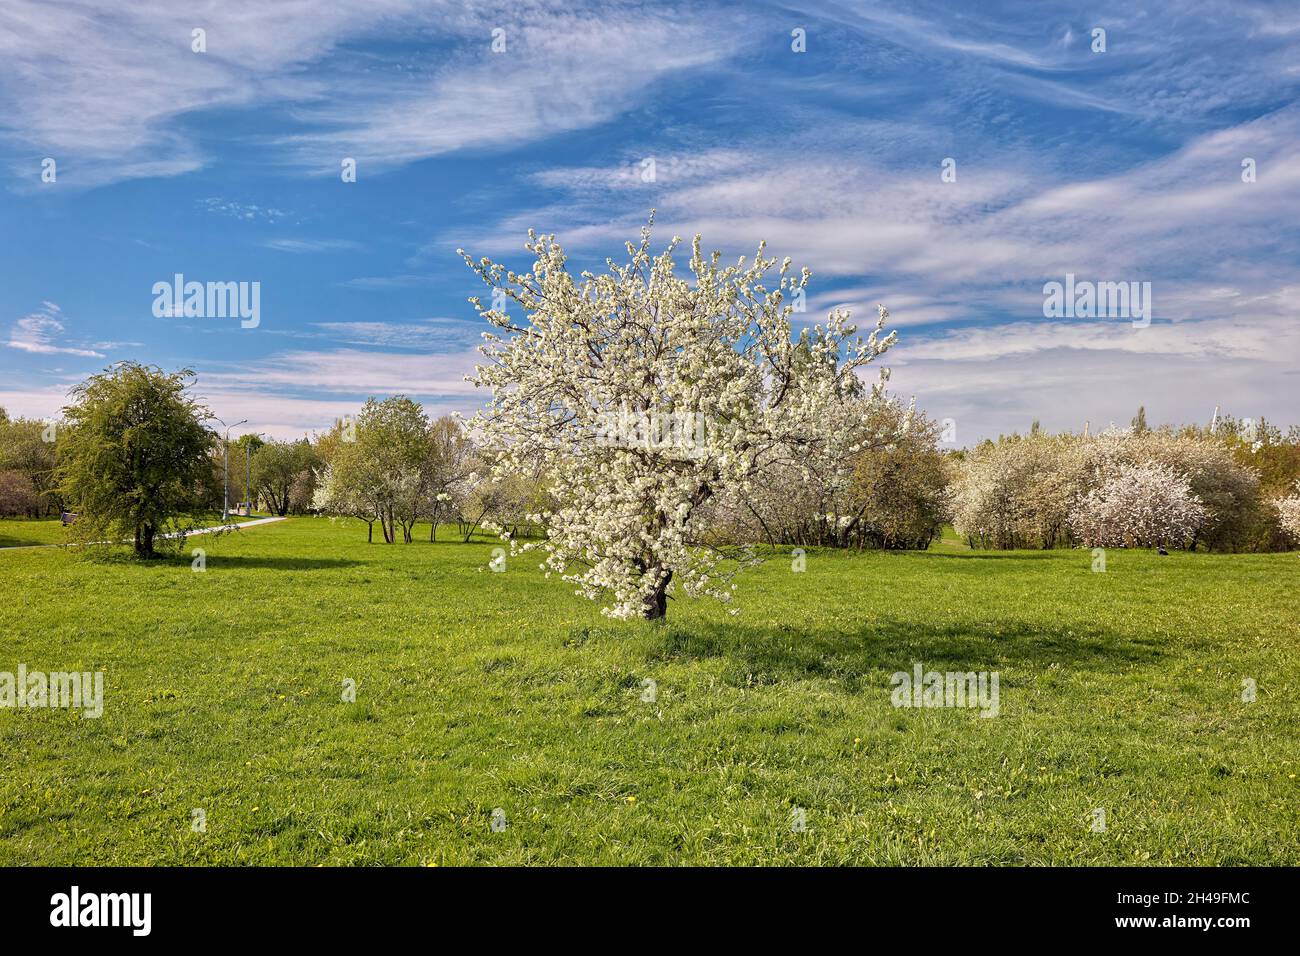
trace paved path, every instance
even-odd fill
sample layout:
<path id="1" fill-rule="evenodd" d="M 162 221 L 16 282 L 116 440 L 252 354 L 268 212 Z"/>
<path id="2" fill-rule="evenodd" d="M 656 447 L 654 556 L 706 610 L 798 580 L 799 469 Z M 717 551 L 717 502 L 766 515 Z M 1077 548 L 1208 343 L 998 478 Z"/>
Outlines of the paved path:
<path id="1" fill-rule="evenodd" d="M 234 523 L 193 530 L 185 533 L 186 537 L 197 535 L 231 530 L 235 530 L 287 520 L 287 517 L 270 517 L 242 523 Z M 37 548 L 62 547 L 73 546 L 68 543 L 50 543 L 44 544 L 0 547 L 0 551 L 9 550 L 21 550 Z M 161 538 L 172 538 L 179 537 L 181 533 L 171 533 L 157 536 Z M 94 542 L 100 544 L 109 542 Z"/>

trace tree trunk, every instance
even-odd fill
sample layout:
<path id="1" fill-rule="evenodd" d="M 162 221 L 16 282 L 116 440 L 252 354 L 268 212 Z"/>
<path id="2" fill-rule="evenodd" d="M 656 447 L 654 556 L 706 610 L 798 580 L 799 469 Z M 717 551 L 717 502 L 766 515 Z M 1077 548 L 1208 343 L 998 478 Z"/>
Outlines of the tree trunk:
<path id="1" fill-rule="evenodd" d="M 154 548 L 153 544 L 155 531 L 152 525 L 145 524 L 136 528 L 134 546 L 136 554 L 139 558 L 150 559 L 154 557 Z"/>
<path id="2" fill-rule="evenodd" d="M 642 616 L 643 620 L 661 620 L 666 617 L 667 605 L 667 587 L 671 580 L 671 571 L 659 584 L 654 591 L 643 599 Z"/>

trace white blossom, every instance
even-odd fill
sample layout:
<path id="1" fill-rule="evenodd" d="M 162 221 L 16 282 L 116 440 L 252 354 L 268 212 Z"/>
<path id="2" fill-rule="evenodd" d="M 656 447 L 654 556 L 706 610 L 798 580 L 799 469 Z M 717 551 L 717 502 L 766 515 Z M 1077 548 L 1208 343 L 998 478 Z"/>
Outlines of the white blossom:
<path id="1" fill-rule="evenodd" d="M 1279 499 L 1274 502 L 1277 512 L 1280 526 L 1285 534 L 1295 543 L 1300 544 L 1300 482 L 1296 487 L 1297 494 L 1286 498 Z"/>
<path id="2" fill-rule="evenodd" d="M 1200 501 L 1192 492 L 1187 480 L 1169 467 L 1156 464 L 1136 465 L 1121 465 L 1116 474 L 1077 502 L 1069 517 L 1071 528 L 1085 547 L 1132 547 L 1181 546 L 1194 537 L 1207 512 Z"/>
<path id="3" fill-rule="evenodd" d="M 792 339 L 792 299 L 812 275 L 766 257 L 763 243 L 752 261 L 722 266 L 720 252 L 706 256 L 696 235 L 684 278 L 676 272 L 677 238 L 657 255 L 651 253 L 649 224 L 622 265 L 606 259 L 606 271 L 571 275 L 556 237 L 530 234 L 526 248 L 536 259 L 530 272 L 519 276 L 486 259 L 464 259 L 490 287 L 501 290 L 523 310 L 521 321 L 470 299 L 494 327 L 480 348 L 486 360 L 469 380 L 492 391 L 491 401 L 471 422 L 492 454 L 494 476 L 537 471 L 543 474 L 556 506 L 542 517 L 547 536 L 537 542 L 511 542 L 512 551 L 545 550 L 545 564 L 614 617 L 663 617 L 669 593 L 730 599 L 730 577 L 754 560 L 750 551 L 705 546 L 700 507 L 712 499 L 744 489 L 767 460 L 797 450 L 809 455 L 852 436 L 843 425 L 850 408 L 878 400 L 888 375 L 885 369 L 870 389 L 856 373 L 894 343 L 894 333 L 882 334 L 888 313 L 882 308 L 870 334 L 858 337 L 846 311 L 834 310 L 825 322 Z M 690 442 L 609 441 L 608 422 L 622 413 L 653 421 L 654 416 L 691 416 Z"/>

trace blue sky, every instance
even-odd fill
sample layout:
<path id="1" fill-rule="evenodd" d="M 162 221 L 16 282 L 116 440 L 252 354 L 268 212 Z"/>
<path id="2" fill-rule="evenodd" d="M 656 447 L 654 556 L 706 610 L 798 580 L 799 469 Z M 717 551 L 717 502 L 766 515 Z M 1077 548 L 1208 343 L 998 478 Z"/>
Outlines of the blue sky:
<path id="1" fill-rule="evenodd" d="M 5 1 L 0 18 L 0 398 L 11 414 L 56 415 L 71 384 L 121 358 L 198 371 L 198 391 L 226 421 L 249 418 L 248 430 L 286 438 L 319 429 L 372 394 L 412 393 L 435 411 L 472 409 L 482 399 L 464 382 L 481 328 L 465 298 L 483 291 L 455 253 L 458 246 L 523 267 L 526 228 L 558 233 L 581 267 L 618 253 L 656 206 L 661 240 L 702 231 L 706 246 L 749 255 L 760 240 L 815 272 L 808 321 L 841 304 L 869 317 L 878 300 L 890 308 L 901 342 L 888 356 L 893 392 L 956 424 L 959 445 L 1041 421 L 1052 429 L 1126 421 L 1141 402 L 1153 421 L 1207 420 L 1217 403 L 1236 414 L 1300 423 L 1300 10 L 1294 3 L 946 3 L 656 4 L 216 2 L 111 4 Z M 1097 281 L 1151 281 L 1155 319 L 1144 329 L 1122 319 L 1045 319 L 1042 286 L 1069 274 Z M 152 285 L 179 272 L 193 280 L 261 282 L 261 322 L 154 317 Z M 357 182 L 341 181 L 342 158 L 357 160 Z M 44 158 L 57 161 L 57 181 L 41 181 Z M 191 51 L 193 29 L 206 31 L 206 53 Z M 793 29 L 806 30 L 806 53 L 792 51 Z M 956 160 L 956 182 L 940 179 L 946 158 Z M 1106 52 L 1092 51 L 1096 27 L 1106 30 Z M 1245 158 L 1255 160 L 1255 182 L 1241 180 Z M 654 182 L 642 181 L 645 159 L 655 159 Z"/>

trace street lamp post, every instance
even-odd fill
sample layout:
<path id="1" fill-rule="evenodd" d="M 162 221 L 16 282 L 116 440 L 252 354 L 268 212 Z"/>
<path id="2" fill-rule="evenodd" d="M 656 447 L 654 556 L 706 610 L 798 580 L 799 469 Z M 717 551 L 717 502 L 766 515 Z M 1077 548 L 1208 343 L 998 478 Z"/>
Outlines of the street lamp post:
<path id="1" fill-rule="evenodd" d="M 251 481 L 251 456 L 254 451 L 254 447 L 251 441 L 246 445 L 246 475 L 245 496 L 250 516 L 252 512 Z M 255 437 L 261 440 L 263 436 L 258 432 Z"/>
<path id="2" fill-rule="evenodd" d="M 229 432 L 231 428 L 247 423 L 247 419 L 229 425 L 219 418 L 213 417 L 225 428 L 225 436 L 223 450 L 224 454 L 223 477 L 223 503 L 222 524 L 226 523 L 228 519 L 229 475 Z"/>

